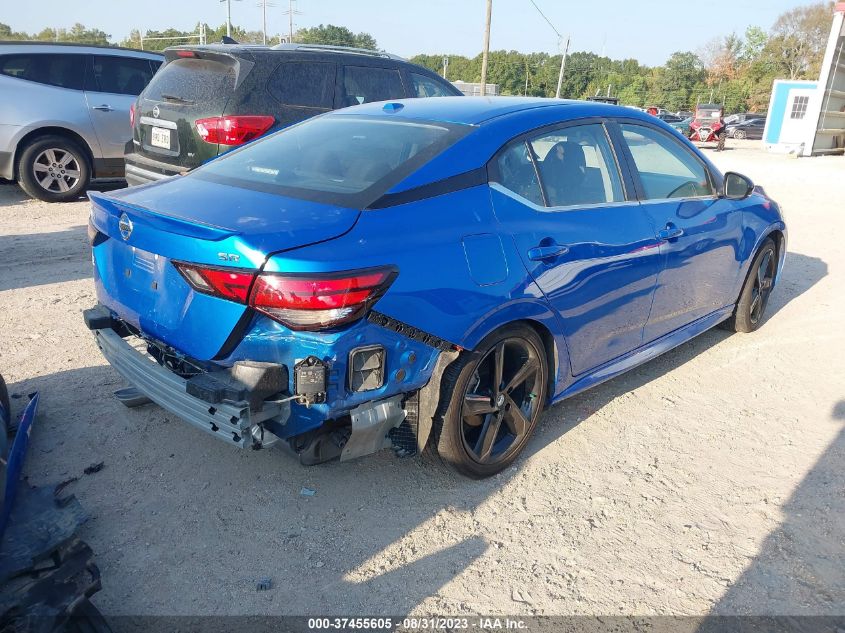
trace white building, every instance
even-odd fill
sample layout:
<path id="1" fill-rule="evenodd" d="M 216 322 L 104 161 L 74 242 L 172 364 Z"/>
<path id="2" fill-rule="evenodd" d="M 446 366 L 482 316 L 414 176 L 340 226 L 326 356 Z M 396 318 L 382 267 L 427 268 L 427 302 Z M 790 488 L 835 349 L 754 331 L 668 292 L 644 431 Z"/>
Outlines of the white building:
<path id="1" fill-rule="evenodd" d="M 818 81 L 802 81 L 778 80 L 774 82 L 763 139 L 764 144 L 770 151 L 794 153 L 804 156 L 845 153 L 845 1 L 835 4 L 832 26 Z"/>
<path id="2" fill-rule="evenodd" d="M 461 80 L 457 80 L 452 82 L 465 96 L 481 96 L 481 83 L 469 83 Z M 486 85 L 486 96 L 499 96 L 499 88 L 497 84 L 487 84 Z"/>

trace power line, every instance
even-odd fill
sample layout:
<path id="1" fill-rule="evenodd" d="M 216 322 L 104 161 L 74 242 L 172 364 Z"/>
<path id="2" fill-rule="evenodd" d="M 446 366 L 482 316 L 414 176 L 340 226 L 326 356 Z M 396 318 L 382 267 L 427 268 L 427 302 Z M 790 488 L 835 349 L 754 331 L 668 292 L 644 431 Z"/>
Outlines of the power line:
<path id="1" fill-rule="evenodd" d="M 534 7 L 543 18 L 554 31 L 560 40 L 564 39 L 560 32 L 556 29 L 554 25 L 542 11 L 536 3 L 535 0 L 529 0 Z"/>

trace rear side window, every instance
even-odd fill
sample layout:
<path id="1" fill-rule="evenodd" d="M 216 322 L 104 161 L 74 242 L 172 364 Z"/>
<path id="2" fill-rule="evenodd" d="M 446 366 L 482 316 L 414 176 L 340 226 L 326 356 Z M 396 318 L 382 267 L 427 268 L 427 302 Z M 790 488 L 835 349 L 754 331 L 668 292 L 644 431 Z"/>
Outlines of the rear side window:
<path id="1" fill-rule="evenodd" d="M 413 92 L 415 96 L 420 98 L 433 97 L 454 96 L 456 93 L 449 91 L 445 85 L 427 76 L 416 73 L 410 73 L 410 76 L 413 88 Z"/>
<path id="2" fill-rule="evenodd" d="M 153 78 L 144 94 L 145 98 L 157 101 L 180 100 L 186 105 L 200 104 L 211 109 L 218 108 L 222 112 L 225 103 L 234 91 L 235 81 L 235 71 L 231 65 L 209 60 L 187 58 L 174 60 L 163 67 Z"/>
<path id="3" fill-rule="evenodd" d="M 391 69 L 368 67 L 345 66 L 344 70 L 342 107 L 383 100 L 403 98 L 405 94 L 399 71 Z"/>
<path id="4" fill-rule="evenodd" d="M 116 94 L 131 95 L 136 96 L 140 94 L 152 78 L 153 70 L 148 60 L 139 58 L 95 55 L 93 59 L 93 89 L 99 92 Z"/>
<path id="5" fill-rule="evenodd" d="M 189 176 L 237 186 L 348 207 L 364 208 L 404 178 L 471 130 L 469 126 L 365 117 L 325 115 L 286 129 L 219 158 L 194 171 Z"/>
<path id="6" fill-rule="evenodd" d="M 502 153 L 497 160 L 497 169 L 498 175 L 497 180 L 502 186 L 539 206 L 543 206 L 544 202 L 534 164 L 529 153 L 529 147 L 523 140 L 514 144 Z"/>
<path id="7" fill-rule="evenodd" d="M 634 161 L 647 199 L 663 199 L 712 196 L 715 192 L 705 168 L 701 161 L 689 150 L 670 137 L 654 129 L 641 125 L 621 124 L 623 135 Z"/>
<path id="8" fill-rule="evenodd" d="M 268 90 L 281 104 L 313 108 L 331 109 L 333 104 L 336 70 L 335 64 L 315 62 L 291 62 L 280 64 L 271 77 L 268 84 Z"/>
<path id="9" fill-rule="evenodd" d="M 21 54 L 0 57 L 0 74 L 14 77 L 48 85 L 77 90 L 82 90 L 87 55 L 81 54 Z"/>

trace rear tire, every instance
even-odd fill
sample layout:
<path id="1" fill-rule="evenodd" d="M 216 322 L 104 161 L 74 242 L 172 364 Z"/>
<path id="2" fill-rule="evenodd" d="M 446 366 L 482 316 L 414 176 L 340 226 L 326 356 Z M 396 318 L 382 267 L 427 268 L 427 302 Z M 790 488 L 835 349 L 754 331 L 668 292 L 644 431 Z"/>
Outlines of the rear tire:
<path id="1" fill-rule="evenodd" d="M 736 130 L 734 133 L 733 138 L 740 140 L 744 140 L 746 137 L 746 132 L 743 130 Z"/>
<path id="2" fill-rule="evenodd" d="M 548 379 L 548 365 L 542 340 L 532 328 L 526 325 L 511 325 L 491 334 L 482 341 L 474 353 L 465 353 L 444 372 L 441 390 L 443 396 L 434 421 L 433 440 L 442 461 L 453 470 L 472 478 L 479 479 L 491 476 L 510 466 L 523 450 L 534 430 L 545 403 Z"/>
<path id="3" fill-rule="evenodd" d="M 34 198 L 48 202 L 60 202 L 78 199 L 89 185 L 91 170 L 86 152 L 79 144 L 67 137 L 56 135 L 39 137 L 25 147 L 20 155 L 17 166 L 18 183 L 27 194 Z"/>
<path id="4" fill-rule="evenodd" d="M 773 285 L 777 266 L 777 253 L 774 241 L 768 237 L 761 246 L 753 260 L 739 296 L 733 315 L 720 325 L 724 329 L 745 333 L 749 333 L 758 329 L 762 323 L 764 314 Z"/>

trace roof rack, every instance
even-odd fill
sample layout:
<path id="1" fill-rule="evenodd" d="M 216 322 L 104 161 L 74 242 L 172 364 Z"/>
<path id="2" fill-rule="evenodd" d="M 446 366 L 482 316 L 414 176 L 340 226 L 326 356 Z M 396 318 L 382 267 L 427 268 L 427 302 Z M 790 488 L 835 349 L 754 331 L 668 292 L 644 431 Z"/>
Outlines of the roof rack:
<path id="1" fill-rule="evenodd" d="M 405 59 L 399 56 L 385 52 L 368 49 L 333 45 L 311 44 L 284 43 L 273 46 L 273 50 L 284 50 L 291 51 L 296 50 L 300 51 L 327 52 L 341 53 L 384 58 L 405 61 Z"/>

